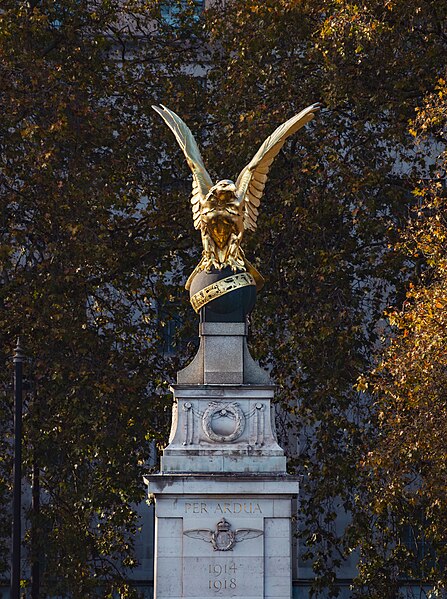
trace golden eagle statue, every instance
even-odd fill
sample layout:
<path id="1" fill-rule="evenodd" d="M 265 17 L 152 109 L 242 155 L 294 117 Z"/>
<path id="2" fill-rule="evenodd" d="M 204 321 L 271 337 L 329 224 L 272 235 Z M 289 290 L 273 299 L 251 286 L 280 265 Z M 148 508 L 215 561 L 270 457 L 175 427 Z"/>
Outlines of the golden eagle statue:
<path id="1" fill-rule="evenodd" d="M 259 290 L 264 284 L 263 278 L 247 260 L 241 247 L 244 231 L 256 229 L 260 203 L 271 164 L 281 149 L 287 138 L 309 122 L 320 108 L 319 104 L 313 104 L 278 127 L 263 143 L 251 161 L 240 173 L 235 183 L 229 179 L 220 180 L 214 185 L 205 167 L 197 144 L 191 131 L 181 118 L 172 111 L 162 105 L 153 107 L 171 129 L 186 157 L 187 162 L 193 174 L 193 181 L 191 203 L 195 228 L 201 231 L 203 250 L 202 258 L 185 285 L 188 290 L 194 277 L 199 271 L 230 267 L 234 272 L 246 270 L 254 279 Z"/>

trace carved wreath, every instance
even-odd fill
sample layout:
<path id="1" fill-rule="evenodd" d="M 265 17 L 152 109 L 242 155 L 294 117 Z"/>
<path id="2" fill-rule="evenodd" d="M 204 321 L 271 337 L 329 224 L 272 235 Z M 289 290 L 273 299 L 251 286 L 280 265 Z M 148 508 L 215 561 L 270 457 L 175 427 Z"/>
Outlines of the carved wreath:
<path id="1" fill-rule="evenodd" d="M 205 434 L 210 440 L 217 442 L 231 442 L 237 440 L 242 434 L 245 428 L 245 416 L 238 403 L 234 402 L 230 403 L 220 402 L 211 402 L 205 411 L 202 418 L 202 427 Z M 235 421 L 235 427 L 232 433 L 225 435 L 218 434 L 213 430 L 212 421 L 216 418 L 229 418 Z"/>

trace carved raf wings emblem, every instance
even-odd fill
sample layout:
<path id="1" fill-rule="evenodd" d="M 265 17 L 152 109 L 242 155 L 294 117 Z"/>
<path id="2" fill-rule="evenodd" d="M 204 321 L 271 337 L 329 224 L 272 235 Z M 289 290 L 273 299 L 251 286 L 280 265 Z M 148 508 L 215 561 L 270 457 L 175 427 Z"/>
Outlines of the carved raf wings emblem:
<path id="1" fill-rule="evenodd" d="M 214 185 L 205 167 L 197 144 L 191 131 L 180 117 L 164 106 L 153 106 L 154 110 L 162 117 L 175 136 L 186 157 L 187 162 L 193 174 L 192 195 L 191 199 L 194 227 L 201 232 L 203 251 L 202 258 L 186 283 L 186 289 L 189 289 L 193 278 L 199 271 L 224 268 L 229 266 L 234 272 L 245 271 L 252 275 L 258 289 L 262 287 L 264 280 L 258 271 L 247 260 L 241 247 L 244 230 L 256 230 L 260 203 L 268 176 L 270 166 L 289 136 L 296 132 L 312 119 L 320 108 L 320 104 L 313 104 L 281 125 L 266 139 L 250 162 L 240 173 L 235 183 L 228 179 L 221 180 Z"/>
<path id="2" fill-rule="evenodd" d="M 195 529 L 183 531 L 183 534 L 189 537 L 202 540 L 211 543 L 214 551 L 231 551 L 236 543 L 241 541 L 255 538 L 260 536 L 263 534 L 263 530 L 255 529 L 241 528 L 234 531 L 231 530 L 231 524 L 223 518 L 217 523 L 215 532 L 210 529 Z"/>

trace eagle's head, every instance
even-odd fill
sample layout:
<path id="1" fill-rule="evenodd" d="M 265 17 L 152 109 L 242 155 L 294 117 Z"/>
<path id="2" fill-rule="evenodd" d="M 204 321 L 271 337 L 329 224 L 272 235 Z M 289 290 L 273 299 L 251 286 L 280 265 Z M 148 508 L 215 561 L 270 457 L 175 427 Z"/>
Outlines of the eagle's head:
<path id="1" fill-rule="evenodd" d="M 221 180 L 210 189 L 208 196 L 212 196 L 220 202 L 224 203 L 228 201 L 233 199 L 236 195 L 236 186 L 234 182 L 230 180 Z"/>

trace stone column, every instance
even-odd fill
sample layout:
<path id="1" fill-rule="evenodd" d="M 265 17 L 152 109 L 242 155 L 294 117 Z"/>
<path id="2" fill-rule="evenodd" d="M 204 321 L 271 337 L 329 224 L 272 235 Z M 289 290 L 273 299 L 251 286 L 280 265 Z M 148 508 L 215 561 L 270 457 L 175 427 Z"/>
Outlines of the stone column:
<path id="1" fill-rule="evenodd" d="M 155 500 L 156 529 L 155 566 L 155 599 L 230 597 L 245 599 L 290 599 L 292 595 L 291 569 L 291 501 L 298 492 L 297 478 L 286 475 L 286 459 L 277 442 L 272 401 L 274 388 L 268 376 L 251 357 L 247 347 L 245 323 L 203 322 L 200 326 L 200 349 L 192 363 L 178 374 L 178 383 L 172 387 L 174 396 L 172 426 L 169 444 L 163 451 L 160 474 L 145 476 L 151 498 Z"/>

